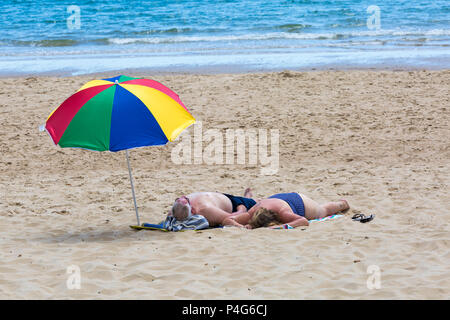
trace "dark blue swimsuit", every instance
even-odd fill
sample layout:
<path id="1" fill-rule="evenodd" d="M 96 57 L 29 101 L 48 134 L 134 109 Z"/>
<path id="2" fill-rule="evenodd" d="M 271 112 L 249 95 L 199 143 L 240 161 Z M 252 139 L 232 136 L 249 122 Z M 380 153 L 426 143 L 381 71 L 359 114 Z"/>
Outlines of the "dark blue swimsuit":
<path id="1" fill-rule="evenodd" d="M 305 217 L 305 209 L 304 204 L 302 199 L 298 193 L 281 193 L 270 196 L 269 198 L 274 198 L 283 200 L 288 203 L 294 213 L 301 216 Z"/>
<path id="2" fill-rule="evenodd" d="M 226 196 L 231 200 L 232 206 L 232 212 L 236 212 L 239 205 L 244 205 L 248 211 L 249 210 L 256 204 L 256 201 L 250 198 L 235 196 L 228 194 L 223 194 Z"/>

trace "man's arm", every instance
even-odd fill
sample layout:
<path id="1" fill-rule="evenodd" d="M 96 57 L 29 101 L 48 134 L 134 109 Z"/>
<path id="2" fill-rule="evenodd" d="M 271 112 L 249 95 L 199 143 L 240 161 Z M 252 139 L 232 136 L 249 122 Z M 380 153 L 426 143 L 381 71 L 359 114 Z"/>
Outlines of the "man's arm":
<path id="1" fill-rule="evenodd" d="M 238 227 L 245 228 L 245 226 L 237 222 L 234 218 L 235 217 L 228 217 L 224 219 L 221 224 L 224 226 L 230 225 L 228 226 L 234 226 Z"/>
<path id="2" fill-rule="evenodd" d="M 224 225 L 229 225 L 241 227 L 245 227 L 245 225 L 247 225 L 254 213 L 257 209 L 258 205 L 256 205 L 249 209 L 251 210 L 246 210 L 237 214 L 233 214 L 233 215 L 230 214 L 226 217 L 224 219 L 221 224 Z M 242 205 L 244 208 L 246 207 Z"/>
<path id="3" fill-rule="evenodd" d="M 243 213 L 247 212 L 247 208 L 243 205 L 238 205 L 237 207 L 237 211 L 232 213 L 231 212 L 231 216 L 235 216 L 240 214 Z"/>
<path id="4" fill-rule="evenodd" d="M 198 208 L 197 214 L 203 215 L 208 221 L 210 225 L 211 226 L 215 226 L 223 223 L 223 222 L 226 218 L 230 217 L 230 213 L 227 212 L 217 207 L 213 206 L 204 206 L 200 208 Z"/>
<path id="5" fill-rule="evenodd" d="M 241 225 L 247 225 L 251 218 L 251 216 L 249 212 L 243 212 L 238 215 L 230 217 L 231 218 L 236 222 Z"/>

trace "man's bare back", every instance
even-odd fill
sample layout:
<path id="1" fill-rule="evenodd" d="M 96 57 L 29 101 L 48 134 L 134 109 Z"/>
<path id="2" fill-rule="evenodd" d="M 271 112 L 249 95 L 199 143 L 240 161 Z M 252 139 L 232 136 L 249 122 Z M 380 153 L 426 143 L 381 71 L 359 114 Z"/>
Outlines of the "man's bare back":
<path id="1" fill-rule="evenodd" d="M 175 202 L 182 206 L 188 206 L 193 214 L 203 215 L 208 221 L 211 227 L 223 224 L 223 221 L 229 217 L 248 210 L 244 205 L 238 205 L 237 210 L 233 213 L 233 204 L 229 197 L 224 194 L 217 192 L 197 192 L 178 198 Z"/>
<path id="2" fill-rule="evenodd" d="M 192 214 L 198 214 L 203 215 L 209 222 L 210 226 L 214 226 L 219 224 L 227 217 L 232 213 L 232 204 L 230 200 L 224 194 L 216 192 L 198 192 L 187 195 L 187 198 L 189 198 L 192 208 Z"/>

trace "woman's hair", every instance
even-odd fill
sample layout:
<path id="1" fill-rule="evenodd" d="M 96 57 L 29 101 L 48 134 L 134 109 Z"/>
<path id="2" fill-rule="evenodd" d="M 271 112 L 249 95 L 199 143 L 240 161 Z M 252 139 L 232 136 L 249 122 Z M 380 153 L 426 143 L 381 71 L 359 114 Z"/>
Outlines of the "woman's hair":
<path id="1" fill-rule="evenodd" d="M 282 223 L 277 213 L 271 210 L 269 210 L 265 208 L 259 208 L 253 215 L 248 224 L 250 225 L 252 229 L 262 227 L 268 227 L 273 225 L 277 225 Z"/>

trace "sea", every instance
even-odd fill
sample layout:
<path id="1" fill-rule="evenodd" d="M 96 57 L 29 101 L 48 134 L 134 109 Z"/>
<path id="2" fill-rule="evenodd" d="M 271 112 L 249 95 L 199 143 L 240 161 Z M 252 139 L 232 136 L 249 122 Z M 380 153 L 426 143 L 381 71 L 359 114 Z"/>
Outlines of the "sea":
<path id="1" fill-rule="evenodd" d="M 70 0 L 10 1 L 0 0 L 0 75 L 44 75 L 48 74 L 77 75 L 125 70 L 152 70 L 156 72 L 251 72 L 289 70 L 348 69 L 448 69 L 450 65 L 450 0 L 372 0 L 368 1 L 346 0 L 177 0 L 116 0 L 112 1 Z"/>

